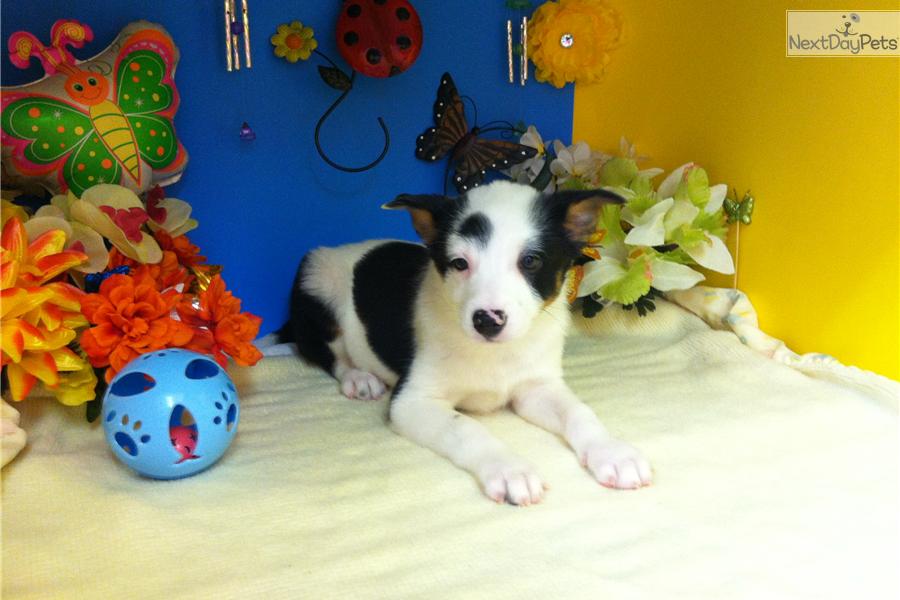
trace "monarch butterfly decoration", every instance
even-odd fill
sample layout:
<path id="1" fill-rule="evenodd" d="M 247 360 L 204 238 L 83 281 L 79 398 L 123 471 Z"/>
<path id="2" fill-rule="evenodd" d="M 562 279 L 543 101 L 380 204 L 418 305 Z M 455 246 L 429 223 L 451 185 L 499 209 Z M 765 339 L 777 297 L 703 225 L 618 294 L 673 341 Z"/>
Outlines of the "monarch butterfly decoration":
<path id="1" fill-rule="evenodd" d="M 141 193 L 157 184 L 166 185 L 179 179 L 186 165 L 187 153 L 175 134 L 173 120 L 179 104 L 179 96 L 173 79 L 180 53 L 163 27 L 143 21 L 128 24 L 109 47 L 94 58 L 78 62 L 67 47 L 79 48 L 94 38 L 89 26 L 70 20 L 59 20 L 51 27 L 51 45 L 46 46 L 29 32 L 15 32 L 8 41 L 11 63 L 20 68 L 27 68 L 32 58 L 38 58 L 45 71 L 45 78 L 29 84 L 3 88 L 0 120 L 4 172 L 13 179 L 37 182 L 52 193 L 62 193 L 70 189 L 79 197 L 86 188 L 101 183 L 117 183 Z"/>
<path id="2" fill-rule="evenodd" d="M 500 121 L 470 128 L 466 120 L 463 102 L 450 73 L 443 73 L 433 108 L 434 126 L 427 129 L 417 137 L 415 154 L 418 159 L 434 162 L 449 155 L 449 161 L 444 176 L 445 194 L 447 177 L 450 167 L 454 166 L 453 185 L 460 194 L 481 184 L 488 170 L 502 170 L 534 157 L 538 151 L 534 148 L 506 140 L 491 140 L 478 136 L 496 131 L 515 132 L 514 125 Z"/>

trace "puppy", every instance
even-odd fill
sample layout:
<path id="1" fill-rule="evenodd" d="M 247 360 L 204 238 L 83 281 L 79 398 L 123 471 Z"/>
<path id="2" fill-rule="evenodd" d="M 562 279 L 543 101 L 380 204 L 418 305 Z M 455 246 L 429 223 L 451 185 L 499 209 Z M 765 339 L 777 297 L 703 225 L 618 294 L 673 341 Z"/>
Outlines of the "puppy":
<path id="1" fill-rule="evenodd" d="M 477 478 L 485 494 L 494 501 L 526 506 L 541 501 L 546 488 L 532 466 L 514 454 L 467 413 L 486 413 L 508 405 L 524 419 L 564 437 L 591 475 L 607 487 L 631 489 L 651 483 L 650 465 L 635 448 L 612 438 L 592 411 L 576 397 L 563 380 L 562 352 L 571 314 L 564 291 L 567 273 L 594 229 L 603 204 L 623 201 L 605 190 L 561 191 L 545 198 L 529 186 L 502 181 L 473 189 L 457 199 L 436 195 L 401 195 L 383 207 L 407 210 L 425 246 L 400 241 L 373 241 L 311 251 L 301 262 L 293 288 L 290 320 L 282 330 L 282 340 L 296 342 L 301 356 L 335 376 L 344 396 L 374 400 L 393 387 L 389 419 L 395 431 L 445 457 Z"/>

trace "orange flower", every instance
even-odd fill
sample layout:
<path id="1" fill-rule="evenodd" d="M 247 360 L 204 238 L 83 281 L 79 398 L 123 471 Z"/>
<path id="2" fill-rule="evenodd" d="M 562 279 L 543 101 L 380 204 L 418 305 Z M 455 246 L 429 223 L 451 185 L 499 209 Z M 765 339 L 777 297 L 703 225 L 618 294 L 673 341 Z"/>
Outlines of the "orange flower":
<path id="1" fill-rule="evenodd" d="M 199 247 L 192 244 L 186 235 L 182 235 L 173 237 L 162 228 L 154 232 L 154 236 L 162 249 L 166 251 L 174 252 L 177 257 L 180 264 L 186 267 L 195 267 L 206 262 L 206 257 L 199 254 Z"/>
<path id="2" fill-rule="evenodd" d="M 610 59 L 610 54 L 622 41 L 622 22 L 618 12 L 603 0 L 560 0 L 546 2 L 536 9 L 528 23 L 528 57 L 535 63 L 535 78 L 559 88 L 570 82 L 589 84 L 600 80 Z"/>
<path id="3" fill-rule="evenodd" d="M 87 256 L 83 253 L 73 250 L 63 250 L 66 236 L 62 230 L 54 229 L 45 232 L 29 243 L 28 237 L 24 226 L 18 218 L 13 217 L 3 226 L 2 237 L 2 250 L 0 250 L 0 288 L 5 289 L 15 286 L 27 287 L 40 286 L 55 278 L 69 269 L 87 260 Z"/>
<path id="4" fill-rule="evenodd" d="M 29 243 L 25 227 L 17 217 L 12 217 L 4 224 L 0 241 L 0 356 L 0 364 L 6 373 L 12 399 L 22 401 L 39 379 L 63 403 L 72 405 L 81 403 L 93 397 L 94 381 L 87 375 L 75 381 L 68 374 L 89 370 L 85 361 L 66 346 L 76 337 L 76 329 L 87 324 L 80 311 L 81 291 L 63 281 L 48 282 L 88 259 L 85 254 L 72 250 L 63 250 L 66 240 L 66 232 L 56 229 L 48 230 Z"/>
<path id="5" fill-rule="evenodd" d="M 175 287 L 179 284 L 184 284 L 184 289 L 188 288 L 193 280 L 193 276 L 180 264 L 175 252 L 164 250 L 162 254 L 162 260 L 158 263 L 146 266 L 151 277 L 156 283 L 157 289 L 161 291 Z M 111 269 L 121 266 L 127 266 L 133 271 L 142 265 L 138 262 L 124 255 L 115 248 L 110 251 L 110 258 L 107 268 Z"/>
<path id="6" fill-rule="evenodd" d="M 178 314 L 184 322 L 198 330 L 194 338 L 186 348 L 212 355 L 219 364 L 226 367 L 228 354 L 241 366 L 253 366 L 263 355 L 252 343 L 258 333 L 262 318 L 251 314 L 240 312 L 241 301 L 226 290 L 224 281 L 217 274 L 211 281 L 207 289 L 199 294 L 195 299 L 182 299 L 177 308 Z"/>
<path id="7" fill-rule="evenodd" d="M 130 361 L 142 354 L 169 347 L 183 347 L 191 341 L 193 333 L 190 327 L 169 315 L 181 299 L 181 294 L 172 288 L 160 293 L 148 266 L 139 267 L 130 275 L 112 275 L 101 284 L 99 293 L 87 295 L 81 302 L 83 314 L 96 326 L 84 331 L 81 337 L 81 345 L 95 367 L 109 366 L 105 376 L 107 382 Z"/>

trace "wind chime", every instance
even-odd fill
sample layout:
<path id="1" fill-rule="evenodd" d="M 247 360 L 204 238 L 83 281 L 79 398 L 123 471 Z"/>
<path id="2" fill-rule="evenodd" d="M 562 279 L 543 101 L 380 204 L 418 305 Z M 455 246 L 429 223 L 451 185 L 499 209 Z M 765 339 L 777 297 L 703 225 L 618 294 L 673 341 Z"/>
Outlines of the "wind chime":
<path id="1" fill-rule="evenodd" d="M 241 0 L 240 14 L 238 15 L 237 0 L 224 0 L 225 42 L 227 71 L 241 70 L 241 62 L 240 42 L 243 37 L 244 54 L 247 69 L 252 68 L 249 23 L 248 0 Z M 239 138 L 244 141 L 252 141 L 256 139 L 256 134 L 245 120 L 240 127 Z"/>
<path id="2" fill-rule="evenodd" d="M 240 41 L 243 37 L 244 53 L 247 69 L 252 68 L 249 32 L 248 0 L 241 0 L 240 15 L 237 9 L 237 0 L 224 0 L 226 57 L 227 71 L 240 70 L 241 65 Z"/>
<path id="3" fill-rule="evenodd" d="M 525 86 L 528 78 L 528 57 L 527 50 L 528 42 L 527 38 L 528 32 L 528 20 L 526 16 L 523 16 L 519 25 L 519 44 L 514 47 L 513 40 L 513 20 L 508 18 L 506 22 L 507 44 L 508 72 L 508 82 L 514 85 L 515 79 L 514 57 L 517 53 L 519 59 L 518 69 L 520 86 Z"/>

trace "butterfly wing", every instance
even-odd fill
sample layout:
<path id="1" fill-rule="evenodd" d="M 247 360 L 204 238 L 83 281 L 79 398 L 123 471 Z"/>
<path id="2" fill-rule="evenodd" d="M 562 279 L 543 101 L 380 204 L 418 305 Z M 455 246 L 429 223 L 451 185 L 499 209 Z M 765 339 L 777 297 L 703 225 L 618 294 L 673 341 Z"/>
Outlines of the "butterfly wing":
<path id="1" fill-rule="evenodd" d="M 47 96 L 4 94 L 0 124 L 2 131 L 2 146 L 14 148 L 11 154 L 13 163 L 18 171 L 29 176 L 47 174 L 59 168 L 63 160 L 89 136 L 94 132 L 90 118 L 77 107 L 55 98 Z"/>
<path id="2" fill-rule="evenodd" d="M 465 118 L 464 107 L 454 82 L 449 73 L 443 74 L 433 109 L 434 122 L 436 126 L 428 129 L 417 138 L 416 151 L 416 157 L 424 160 L 435 161 L 445 156 L 468 132 L 468 125 Z"/>
<path id="3" fill-rule="evenodd" d="M 100 183 L 119 183 L 122 175 L 119 162 L 107 148 L 97 133 L 92 131 L 67 159 L 62 171 L 62 177 L 68 186 L 75 195 L 80 197 L 87 188 Z"/>
<path id="4" fill-rule="evenodd" d="M 537 152 L 535 148 L 511 142 L 500 140 L 489 140 L 474 138 L 463 150 L 457 162 L 453 182 L 458 192 L 462 193 L 481 184 L 487 171 L 506 169 L 535 156 Z"/>
<path id="5" fill-rule="evenodd" d="M 135 138 L 141 158 L 155 170 L 164 170 L 176 160 L 180 149 L 180 145 L 176 137 L 171 120 L 153 115 L 143 115 L 139 116 L 125 115 L 129 122 L 135 134 Z"/>
<path id="6" fill-rule="evenodd" d="M 179 105 L 179 97 L 173 79 L 173 73 L 176 60 L 174 49 L 169 40 L 157 31 L 149 29 L 137 32 L 126 41 L 116 63 L 115 96 L 134 133 L 138 151 L 142 159 L 156 171 L 172 171 L 181 166 L 186 159 L 186 152 L 176 138 L 172 119 Z"/>
<path id="7" fill-rule="evenodd" d="M 748 192 L 744 197 L 741 203 L 739 211 L 739 215 L 741 222 L 747 225 L 751 224 L 753 211 L 755 202 L 754 197 Z"/>

